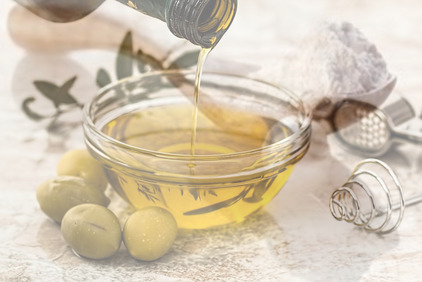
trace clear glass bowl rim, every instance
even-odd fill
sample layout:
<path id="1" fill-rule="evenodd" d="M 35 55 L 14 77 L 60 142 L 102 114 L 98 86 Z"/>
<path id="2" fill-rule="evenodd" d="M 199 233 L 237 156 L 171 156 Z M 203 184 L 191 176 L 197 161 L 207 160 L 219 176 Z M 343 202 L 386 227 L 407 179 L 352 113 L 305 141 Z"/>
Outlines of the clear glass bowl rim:
<path id="1" fill-rule="evenodd" d="M 234 159 L 260 153 L 279 151 L 297 142 L 292 151 L 306 149 L 310 139 L 312 118 L 311 113 L 300 98 L 291 91 L 286 88 L 261 79 L 240 75 L 221 72 L 203 72 L 202 77 L 209 75 L 214 75 L 234 78 L 235 79 L 244 79 L 252 81 L 272 87 L 278 90 L 284 95 L 288 95 L 298 106 L 292 105 L 298 110 L 298 120 L 300 115 L 302 119 L 298 130 L 291 135 L 275 143 L 250 150 L 236 152 L 224 154 L 202 155 L 198 155 L 178 154 L 154 151 L 130 145 L 115 139 L 105 134 L 97 128 L 91 116 L 91 110 L 96 101 L 106 94 L 112 89 L 122 84 L 135 82 L 152 76 L 187 75 L 194 75 L 196 72 L 189 70 L 162 70 L 158 71 L 154 71 L 139 75 L 125 78 L 109 84 L 99 89 L 91 101 L 85 104 L 83 110 L 83 125 L 86 140 L 92 144 L 88 135 L 92 134 L 98 138 L 120 148 L 139 154 L 146 154 L 165 159 L 201 161 L 220 161 L 223 159 Z"/>

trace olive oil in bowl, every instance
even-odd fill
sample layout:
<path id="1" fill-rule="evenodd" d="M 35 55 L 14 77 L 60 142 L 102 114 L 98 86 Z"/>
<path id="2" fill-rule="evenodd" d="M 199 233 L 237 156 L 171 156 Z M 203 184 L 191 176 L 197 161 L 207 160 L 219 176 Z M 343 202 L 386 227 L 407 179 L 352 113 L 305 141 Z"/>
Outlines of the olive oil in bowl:
<path id="1" fill-rule="evenodd" d="M 103 163 L 111 184 L 121 196 L 136 208 L 154 205 L 164 207 L 172 213 L 180 228 L 204 228 L 241 221 L 247 216 L 267 204 L 281 189 L 290 175 L 294 166 L 305 154 L 309 144 L 310 130 L 310 119 L 299 100 L 288 91 L 260 81 L 229 75 L 207 73 L 203 75 L 195 130 L 194 155 L 192 149 L 192 110 L 195 105 L 189 94 L 193 93 L 195 74 L 174 71 L 152 74 L 122 82 L 105 89 L 85 110 L 85 125 L 86 143 L 92 154 Z"/>

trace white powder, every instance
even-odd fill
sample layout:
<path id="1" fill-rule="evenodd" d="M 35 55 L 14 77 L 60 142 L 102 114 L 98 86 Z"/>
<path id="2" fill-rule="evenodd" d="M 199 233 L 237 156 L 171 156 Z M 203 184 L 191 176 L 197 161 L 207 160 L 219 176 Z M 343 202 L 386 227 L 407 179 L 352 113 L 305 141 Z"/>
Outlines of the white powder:
<path id="1" fill-rule="evenodd" d="M 336 96 L 347 97 L 351 97 L 369 92 L 385 85 L 385 84 L 391 76 L 388 71 L 386 64 L 375 45 L 368 41 L 362 33 L 350 23 L 344 22 L 339 23 L 324 23 L 313 33 L 302 42 L 300 47 L 295 52 L 291 58 L 291 63 L 284 65 L 282 78 L 285 82 L 284 84 L 302 96 L 303 99 L 309 104 L 314 105 L 324 97 L 335 100 Z"/>

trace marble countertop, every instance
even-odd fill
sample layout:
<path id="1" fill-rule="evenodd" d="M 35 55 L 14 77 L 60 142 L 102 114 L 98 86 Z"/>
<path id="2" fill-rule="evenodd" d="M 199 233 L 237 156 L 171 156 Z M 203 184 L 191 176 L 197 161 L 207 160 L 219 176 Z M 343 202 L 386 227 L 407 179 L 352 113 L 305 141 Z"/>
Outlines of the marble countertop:
<path id="1" fill-rule="evenodd" d="M 91 261 L 77 257 L 62 239 L 59 228 L 41 212 L 35 197 L 35 190 L 42 181 L 54 176 L 57 162 L 65 151 L 83 146 L 79 110 L 61 115 L 34 85 L 33 81 L 44 81 L 56 87 L 73 80 L 72 93 L 79 102 L 86 103 L 98 91 L 97 79 L 99 70 L 107 71 L 112 81 L 117 79 L 115 66 L 116 52 L 125 35 L 132 36 L 134 46 L 164 62 L 194 47 L 171 35 L 163 23 L 133 11 L 114 1 L 108 1 L 92 14 L 80 21 L 64 25 L 48 23 L 25 11 L 13 1 L 3 1 L 0 5 L 0 130 L 1 134 L 0 165 L 0 281 L 298 281 L 420 281 L 422 256 L 422 204 L 409 207 L 399 228 L 390 234 L 382 235 L 367 232 L 348 223 L 336 221 L 330 214 L 327 201 L 333 191 L 344 183 L 354 166 L 365 157 L 344 150 L 321 122 L 314 122 L 311 148 L 305 157 L 296 167 L 286 186 L 259 214 L 236 226 L 199 231 L 182 231 L 169 253 L 158 261 L 147 263 L 133 260 L 123 247 L 113 258 L 100 261 Z M 421 0 L 349 1 L 306 1 L 242 0 L 234 23 L 221 43 L 210 55 L 208 68 L 224 68 L 249 74 L 257 74 L 275 82 L 284 81 L 277 73 L 279 66 L 288 62 L 286 54 L 297 49 L 304 35 L 321 21 L 349 21 L 361 30 L 378 48 L 387 62 L 389 70 L 399 78 L 395 90 L 410 101 L 420 116 L 422 107 L 422 19 L 420 15 L 422 4 Z M 422 145 L 408 145 L 396 148 L 381 158 L 395 169 L 407 196 L 422 193 Z"/>

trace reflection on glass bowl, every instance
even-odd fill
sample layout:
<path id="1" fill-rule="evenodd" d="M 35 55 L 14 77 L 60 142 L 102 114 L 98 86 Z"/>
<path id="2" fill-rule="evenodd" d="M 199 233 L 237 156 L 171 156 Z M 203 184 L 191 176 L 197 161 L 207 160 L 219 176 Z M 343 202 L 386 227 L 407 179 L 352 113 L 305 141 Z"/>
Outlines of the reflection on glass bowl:
<path id="1" fill-rule="evenodd" d="M 300 100 L 288 90 L 260 81 L 244 77 L 217 73 L 204 73 L 201 82 L 196 133 L 193 129 L 193 113 L 194 72 L 166 71 L 130 78 L 104 88 L 84 109 L 84 130 L 88 149 L 104 166 L 112 186 L 125 200 L 138 209 L 153 205 L 165 208 L 174 215 L 180 228 L 201 229 L 241 221 L 268 203 L 281 189 L 289 177 L 295 164 L 302 159 L 309 146 L 311 131 L 311 118 Z"/>

